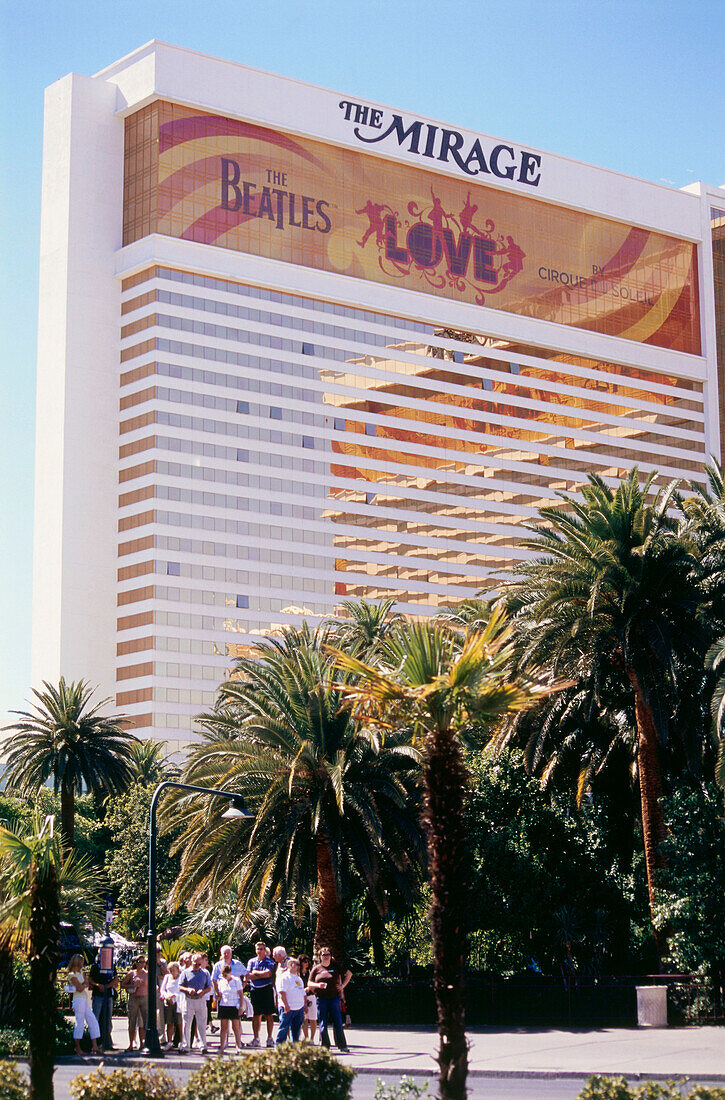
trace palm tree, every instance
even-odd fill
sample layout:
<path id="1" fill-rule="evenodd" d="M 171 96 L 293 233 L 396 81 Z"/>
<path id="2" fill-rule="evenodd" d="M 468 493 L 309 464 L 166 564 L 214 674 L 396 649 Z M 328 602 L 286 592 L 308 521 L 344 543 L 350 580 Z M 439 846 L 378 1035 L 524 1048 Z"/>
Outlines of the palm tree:
<path id="1" fill-rule="evenodd" d="M 440 1042 L 438 1063 L 441 1100 L 464 1100 L 466 1093 L 467 1061 L 463 978 L 468 946 L 467 922 L 469 858 L 464 819 L 468 775 L 463 753 L 464 745 L 479 745 L 504 715 L 533 703 L 545 691 L 526 676 L 509 677 L 513 656 L 512 633 L 499 609 L 494 609 L 481 632 L 461 633 L 442 622 L 411 623 L 393 633 L 382 645 L 375 666 L 338 651 L 337 660 L 347 680 L 339 686 L 356 718 L 394 739 L 409 729 L 422 755 L 424 788 L 422 822 L 426 836 L 432 895 L 430 914 L 434 953 L 434 981 Z"/>
<path id="2" fill-rule="evenodd" d="M 342 601 L 341 606 L 346 612 L 346 618 L 329 620 L 329 624 L 336 634 L 335 642 L 337 646 L 346 652 L 351 652 L 371 660 L 382 642 L 403 620 L 403 616 L 393 611 L 396 601 L 393 596 L 376 603 L 363 599 Z"/>
<path id="3" fill-rule="evenodd" d="M 306 626 L 300 629 L 286 628 L 281 637 L 260 645 L 258 659 L 238 659 L 235 678 L 221 687 L 216 710 L 200 717 L 205 740 L 193 750 L 182 779 L 190 783 L 239 791 L 255 814 L 254 824 L 222 821 L 215 800 L 199 801 L 181 794 L 170 799 L 166 817 L 183 828 L 174 849 L 181 852 L 181 871 L 174 893 L 175 900 L 210 901 L 236 883 L 242 911 L 286 899 L 301 909 L 310 894 L 317 893 L 316 944 L 329 943 L 339 960 L 344 957 L 344 903 L 354 877 L 360 878 L 383 907 L 380 886 L 383 869 L 403 883 L 424 852 L 414 809 L 419 756 L 401 733 L 385 741 L 369 735 L 342 709 L 340 689 L 333 684 L 333 660 L 326 643 L 334 636 L 328 626 L 312 631 Z"/>
<path id="4" fill-rule="evenodd" d="M 13 711 L 18 719 L 4 729 L 13 733 L 5 742 L 1 753 L 5 763 L 4 776 L 8 792 L 25 797 L 34 795 L 52 777 L 55 792 L 60 791 L 62 843 L 67 850 L 73 850 L 74 839 L 75 795 L 86 789 L 98 799 L 125 790 L 133 780 L 132 747 L 138 739 L 122 727 L 123 720 L 117 716 L 103 716 L 99 712 L 110 700 L 91 705 L 93 691 L 85 681 L 67 682 L 62 676 L 57 687 L 43 681 L 43 691 L 33 690 L 36 703 L 32 711 Z"/>
<path id="5" fill-rule="evenodd" d="M 165 779 L 171 778 L 177 771 L 169 761 L 165 754 L 166 742 L 146 739 L 132 743 L 129 758 L 134 781 L 147 786 L 156 785 Z"/>
<path id="6" fill-rule="evenodd" d="M 547 668 L 553 675 L 570 678 L 587 692 L 592 710 L 602 703 L 606 685 L 616 679 L 621 697 L 634 712 L 640 805 L 650 907 L 654 911 L 656 879 L 665 831 L 660 801 L 662 793 L 660 745 L 670 734 L 680 687 L 702 663 L 707 636 L 700 561 L 696 547 L 672 512 L 676 486 L 673 482 L 649 497 L 654 474 L 641 486 L 636 468 L 614 491 L 602 479 L 591 474 L 578 499 L 561 494 L 566 505 L 541 509 L 539 522 L 532 527 L 535 537 L 522 544 L 541 555 L 516 567 L 519 579 L 509 585 L 508 598 L 519 634 L 521 667 Z"/>
<path id="7" fill-rule="evenodd" d="M 11 829 L 0 828 L 0 948 L 13 952 L 20 950 L 27 955 L 30 966 L 29 1060 L 31 1097 L 35 1100 L 53 1100 L 53 1072 L 55 1052 L 55 1030 L 53 1008 L 55 1001 L 55 983 L 60 954 L 60 922 L 63 917 L 80 930 L 99 917 L 103 885 L 97 872 L 86 860 L 77 860 L 72 854 L 64 855 L 53 830 L 53 819 L 47 819 L 42 826 L 36 814 L 32 833 L 25 836 Z"/>
<path id="8" fill-rule="evenodd" d="M 718 742 L 718 752 L 715 767 L 715 779 L 721 787 L 725 787 L 725 635 L 712 644 L 706 656 L 706 666 L 718 676 L 712 695 L 711 704 L 711 712 L 714 728 Z"/>

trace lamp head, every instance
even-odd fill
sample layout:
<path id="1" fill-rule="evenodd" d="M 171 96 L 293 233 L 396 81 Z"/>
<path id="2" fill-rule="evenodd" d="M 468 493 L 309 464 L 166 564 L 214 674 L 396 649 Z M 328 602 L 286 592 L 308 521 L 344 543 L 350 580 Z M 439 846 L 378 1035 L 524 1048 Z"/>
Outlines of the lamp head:
<path id="1" fill-rule="evenodd" d="M 222 818 L 230 820 L 235 819 L 253 819 L 254 815 L 247 809 L 244 799 L 240 796 L 234 796 L 230 801 L 229 808 L 222 814 Z"/>

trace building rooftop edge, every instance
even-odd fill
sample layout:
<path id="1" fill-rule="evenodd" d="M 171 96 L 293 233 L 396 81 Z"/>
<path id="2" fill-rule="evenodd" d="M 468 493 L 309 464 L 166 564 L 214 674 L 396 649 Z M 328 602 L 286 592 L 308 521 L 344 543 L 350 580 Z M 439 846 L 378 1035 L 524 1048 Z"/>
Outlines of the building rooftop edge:
<path id="1" fill-rule="evenodd" d="M 286 83 L 323 91 L 335 96 L 347 96 L 349 93 L 242 63 L 154 38 L 92 75 L 94 79 L 108 79 L 121 72 L 135 62 L 160 50 L 174 52 L 206 59 L 215 63 L 282 81 Z M 688 194 L 698 199 L 702 191 L 694 188 L 710 190 L 718 189 L 715 185 L 702 181 L 696 181 L 679 188 L 672 185 L 648 179 L 558 153 L 551 150 L 526 144 L 530 151 L 576 166 L 591 168 L 634 183 L 641 184 L 672 194 Z M 392 112 L 400 111 L 441 127 L 452 128 L 453 124 L 444 120 L 421 114 L 409 108 L 394 107 L 365 96 L 365 102 Z M 519 146 L 525 144 L 511 138 L 463 127 L 478 136 L 495 141 L 512 141 Z"/>

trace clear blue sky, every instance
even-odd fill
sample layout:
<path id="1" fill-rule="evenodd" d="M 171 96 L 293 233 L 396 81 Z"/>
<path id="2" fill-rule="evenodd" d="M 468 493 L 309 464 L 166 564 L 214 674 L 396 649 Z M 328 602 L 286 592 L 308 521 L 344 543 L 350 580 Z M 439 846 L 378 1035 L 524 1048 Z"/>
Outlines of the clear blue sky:
<path id="1" fill-rule="evenodd" d="M 700 179 L 713 184 L 725 184 L 725 4 L 720 0 L 407 0 L 304 0 L 212 0 L 121 0 L 40 2 L 33 0 L 0 0 L 1 75 L 3 100 L 1 213 L 3 269 L 0 470 L 3 491 L 0 536 L 0 722 L 8 709 L 21 707 L 29 692 L 30 648 L 35 346 L 43 88 L 72 70 L 89 75 L 153 38 L 300 79 L 676 187 Z"/>

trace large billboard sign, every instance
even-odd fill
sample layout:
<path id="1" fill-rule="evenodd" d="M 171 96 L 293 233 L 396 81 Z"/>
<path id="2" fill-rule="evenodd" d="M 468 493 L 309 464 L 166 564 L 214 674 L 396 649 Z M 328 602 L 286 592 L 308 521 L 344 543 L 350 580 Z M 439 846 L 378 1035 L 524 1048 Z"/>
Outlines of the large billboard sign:
<path id="1" fill-rule="evenodd" d="M 700 353 L 696 247 L 692 242 L 557 206 L 538 199 L 297 136 L 168 103 L 155 103 L 127 119 L 124 244 L 153 232 L 586 329 L 693 353 Z"/>

